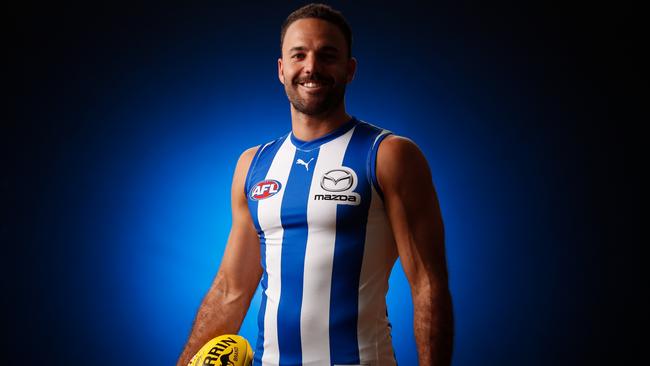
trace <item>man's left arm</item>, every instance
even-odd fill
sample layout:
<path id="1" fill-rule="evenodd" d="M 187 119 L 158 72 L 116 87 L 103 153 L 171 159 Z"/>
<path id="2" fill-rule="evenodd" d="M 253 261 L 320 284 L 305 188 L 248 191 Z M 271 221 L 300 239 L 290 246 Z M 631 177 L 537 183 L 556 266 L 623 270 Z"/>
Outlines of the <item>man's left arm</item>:
<path id="1" fill-rule="evenodd" d="M 449 289 L 444 240 L 444 228 L 438 201 L 428 164 L 423 154 L 411 140 L 397 136 L 387 136 L 380 145 L 377 154 L 377 178 L 384 195 L 384 204 L 394 235 L 401 263 L 410 285 L 414 306 L 414 330 L 420 365 L 443 366 L 450 366 L 453 344 L 453 315 L 451 297 Z"/>

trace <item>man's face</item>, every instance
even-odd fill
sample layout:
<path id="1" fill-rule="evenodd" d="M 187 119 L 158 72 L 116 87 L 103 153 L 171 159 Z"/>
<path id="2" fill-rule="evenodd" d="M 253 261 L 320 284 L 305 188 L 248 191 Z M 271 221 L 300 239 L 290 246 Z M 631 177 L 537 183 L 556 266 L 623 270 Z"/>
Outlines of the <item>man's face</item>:
<path id="1" fill-rule="evenodd" d="M 295 109 L 307 115 L 318 116 L 327 115 L 339 106 L 343 101 L 347 83 L 351 82 L 356 68 L 356 59 L 348 57 L 347 43 L 342 32 L 335 25 L 319 19 L 311 18 L 296 20 L 286 30 L 282 48 L 282 56 L 278 61 L 278 75 L 285 88 L 289 100 Z"/>

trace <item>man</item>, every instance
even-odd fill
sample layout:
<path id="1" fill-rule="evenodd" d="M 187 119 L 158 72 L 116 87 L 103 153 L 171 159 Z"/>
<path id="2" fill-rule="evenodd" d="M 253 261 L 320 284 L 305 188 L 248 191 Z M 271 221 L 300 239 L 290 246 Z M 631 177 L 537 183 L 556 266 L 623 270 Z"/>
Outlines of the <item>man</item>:
<path id="1" fill-rule="evenodd" d="M 278 61 L 278 74 L 290 102 L 292 128 L 290 133 L 266 144 L 246 150 L 239 159 L 232 183 L 232 227 L 220 268 L 198 312 L 190 337 L 177 365 L 184 365 L 207 340 L 221 334 L 238 332 L 260 279 L 263 292 L 254 365 L 394 365 L 395 361 L 385 301 L 389 275 L 398 255 L 410 284 L 414 306 L 414 327 L 419 363 L 423 365 L 450 365 L 453 330 L 451 299 L 448 286 L 442 218 L 428 165 L 423 155 L 413 142 L 346 114 L 344 99 L 346 85 L 352 81 L 358 63 L 351 55 L 351 30 L 340 12 L 321 4 L 310 4 L 290 14 L 281 30 L 281 57 Z"/>

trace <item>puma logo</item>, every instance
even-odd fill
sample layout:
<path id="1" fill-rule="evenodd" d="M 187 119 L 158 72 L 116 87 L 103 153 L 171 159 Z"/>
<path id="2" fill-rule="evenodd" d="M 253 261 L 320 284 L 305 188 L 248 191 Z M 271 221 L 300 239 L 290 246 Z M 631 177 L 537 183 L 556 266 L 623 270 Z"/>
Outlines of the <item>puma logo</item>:
<path id="1" fill-rule="evenodd" d="M 312 158 L 307 162 L 299 158 L 298 160 L 297 158 L 296 164 L 300 165 L 304 165 L 305 166 L 307 171 L 309 170 L 309 163 L 314 159 Z"/>

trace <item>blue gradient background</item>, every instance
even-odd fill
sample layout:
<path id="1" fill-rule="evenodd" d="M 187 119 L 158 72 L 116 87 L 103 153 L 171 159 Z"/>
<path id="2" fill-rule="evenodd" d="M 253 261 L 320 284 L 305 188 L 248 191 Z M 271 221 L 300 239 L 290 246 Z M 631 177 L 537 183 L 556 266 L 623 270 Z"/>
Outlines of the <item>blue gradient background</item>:
<path id="1" fill-rule="evenodd" d="M 230 181 L 239 153 L 287 132 L 290 126 L 288 101 L 277 78 L 278 29 L 286 14 L 304 3 L 219 5 L 207 2 L 180 8 L 159 5 L 107 5 L 100 8 L 76 5 L 27 6 L 12 11 L 16 25 L 17 86 L 12 101 L 17 113 L 3 137 L 10 161 L 2 185 L 11 223 L 3 224 L 3 286 L 11 292 L 5 299 L 9 365 L 23 358 L 60 365 L 76 365 L 91 360 L 94 365 L 173 365 L 183 346 L 198 306 L 218 268 L 231 221 L 229 201 Z M 613 110 L 609 93 L 619 81 L 610 75 L 602 49 L 616 47 L 614 27 L 599 20 L 618 16 L 600 8 L 564 7 L 561 11 L 534 5 L 400 2 L 400 7 L 388 2 L 331 2 L 342 10 L 352 25 L 359 70 L 345 97 L 349 113 L 413 139 L 428 158 L 444 215 L 450 277 L 456 320 L 454 365 L 571 365 L 631 357 L 639 340 L 609 337 L 623 334 L 636 291 L 636 268 L 611 248 L 624 241 L 624 181 L 622 127 L 608 123 Z M 409 287 L 398 262 L 391 277 L 388 304 L 399 365 L 417 365 Z M 260 295 L 258 290 L 240 333 L 254 343 Z"/>

